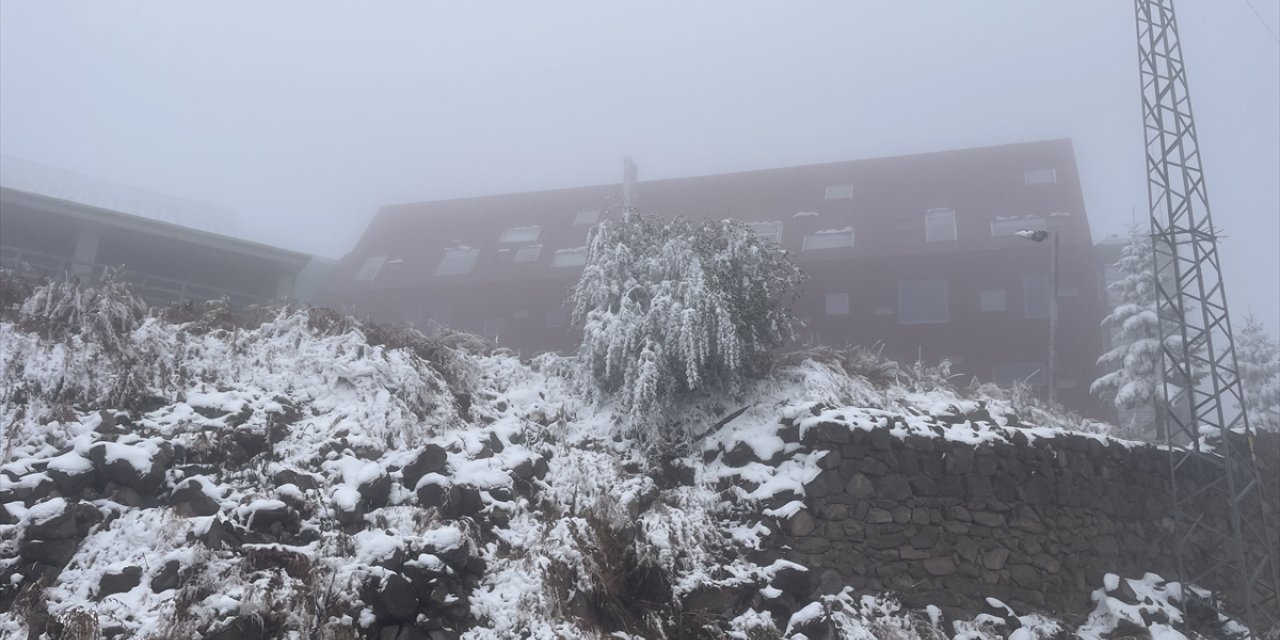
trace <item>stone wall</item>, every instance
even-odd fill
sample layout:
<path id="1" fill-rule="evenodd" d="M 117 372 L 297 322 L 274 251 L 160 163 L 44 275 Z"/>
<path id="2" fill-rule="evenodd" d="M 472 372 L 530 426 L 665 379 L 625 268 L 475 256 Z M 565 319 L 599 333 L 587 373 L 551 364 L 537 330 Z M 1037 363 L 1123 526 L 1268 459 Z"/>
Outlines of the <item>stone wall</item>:
<path id="1" fill-rule="evenodd" d="M 1157 448 L 1075 434 L 1038 439 L 1019 429 L 1006 429 L 1004 437 L 980 445 L 917 435 L 899 438 L 886 427 L 867 429 L 824 423 L 801 430 L 792 425 L 784 428 L 808 450 L 828 452 L 819 462 L 822 472 L 805 486 L 804 508 L 781 519 L 775 546 L 785 558 L 810 568 L 813 585 L 820 589 L 848 585 L 860 590 L 898 592 L 909 605 L 936 604 L 949 609 L 980 610 L 983 597 L 998 597 L 1020 611 L 1045 610 L 1066 614 L 1086 612 L 1090 607 L 1089 593 L 1102 585 L 1105 572 L 1137 577 L 1148 571 L 1169 577 L 1177 574 L 1168 480 L 1168 454 Z M 1213 520 L 1225 525 L 1223 504 L 1209 505 Z M 1276 487 L 1275 466 L 1269 466 L 1264 484 Z"/>

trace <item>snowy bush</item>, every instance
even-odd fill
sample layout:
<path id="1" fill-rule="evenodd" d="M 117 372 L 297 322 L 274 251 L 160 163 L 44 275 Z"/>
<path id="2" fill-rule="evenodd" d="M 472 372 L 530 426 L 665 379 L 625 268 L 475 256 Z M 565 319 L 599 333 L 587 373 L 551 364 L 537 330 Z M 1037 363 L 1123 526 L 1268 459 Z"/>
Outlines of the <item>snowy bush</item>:
<path id="1" fill-rule="evenodd" d="M 1251 427 L 1256 430 L 1280 431 L 1280 343 L 1266 333 L 1261 323 L 1250 314 L 1239 331 L 1235 344 L 1239 378 L 1242 386 L 1245 407 Z"/>
<path id="2" fill-rule="evenodd" d="M 803 274 L 784 254 L 757 237 L 747 224 L 731 220 L 693 222 L 683 218 L 668 220 L 627 209 L 619 220 L 607 220 L 593 230 L 589 239 L 586 266 L 572 296 L 574 321 L 584 328 L 578 357 L 594 382 L 595 390 L 616 400 L 621 422 L 649 444 L 665 449 L 689 436 L 678 428 L 664 427 L 680 398 L 701 390 L 733 390 L 744 377 L 764 372 L 769 350 L 792 338 L 790 303 Z"/>

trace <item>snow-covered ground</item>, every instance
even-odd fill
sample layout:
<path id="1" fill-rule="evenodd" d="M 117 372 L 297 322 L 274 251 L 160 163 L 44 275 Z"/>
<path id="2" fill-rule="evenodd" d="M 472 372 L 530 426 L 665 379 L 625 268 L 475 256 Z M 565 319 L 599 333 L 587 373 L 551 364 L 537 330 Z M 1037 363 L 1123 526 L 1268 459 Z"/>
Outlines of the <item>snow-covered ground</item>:
<path id="1" fill-rule="evenodd" d="M 762 604 L 782 594 L 784 575 L 807 568 L 751 559 L 789 503 L 765 510 L 760 505 L 786 492 L 802 497 L 822 454 L 798 452 L 776 435 L 780 419 L 794 420 L 801 430 L 820 421 L 841 421 L 853 428 L 884 428 L 894 416 L 895 432 L 975 442 L 1006 438 L 1013 428 L 1033 438 L 1054 438 L 1069 419 L 1051 427 L 1009 426 L 1014 404 L 998 395 L 982 399 L 993 422 L 939 428 L 929 416 L 977 403 L 951 390 L 871 383 L 813 358 L 786 365 L 736 398 L 712 398 L 689 408 L 690 418 L 710 425 L 741 406 L 741 414 L 694 443 L 688 457 L 653 462 L 615 429 L 611 409 L 585 401 L 572 359 L 546 355 L 527 362 L 507 353 L 394 334 L 319 311 L 280 310 L 257 326 L 214 321 L 215 310 L 181 323 L 123 312 L 100 300 L 116 329 L 92 328 L 96 315 L 62 316 L 64 327 L 30 308 L 0 324 L 0 481 L 0 637 L 25 637 L 29 626 L 130 638 L 209 637 L 355 638 L 772 637 L 1030 639 L 1057 637 L 1064 624 L 994 602 L 968 620 L 944 621 L 938 609 L 904 610 L 890 594 L 838 593 L 798 605 L 782 619 Z M 1156 638 L 1177 638 L 1179 586 L 1150 575 L 1097 586 L 1095 613 L 1073 633 L 1090 640 L 1127 625 L 1142 627 Z M 770 464 L 726 465 L 722 456 L 705 463 L 701 451 L 729 451 L 742 444 Z M 726 479 L 749 479 L 751 489 L 726 485 Z M 727 606 L 723 594 L 746 595 Z"/>

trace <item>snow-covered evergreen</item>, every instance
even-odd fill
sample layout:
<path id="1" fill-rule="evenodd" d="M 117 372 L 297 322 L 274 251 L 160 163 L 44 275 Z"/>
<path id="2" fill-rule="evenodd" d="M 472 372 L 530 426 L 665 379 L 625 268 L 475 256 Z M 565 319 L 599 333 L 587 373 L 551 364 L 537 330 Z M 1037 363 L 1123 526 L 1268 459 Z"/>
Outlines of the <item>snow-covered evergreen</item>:
<path id="1" fill-rule="evenodd" d="M 705 389 L 733 389 L 744 377 L 761 372 L 768 350 L 792 338 L 792 317 L 789 305 L 804 274 L 782 252 L 761 239 L 744 223 L 732 220 L 694 222 L 683 218 L 668 219 L 638 213 L 629 207 L 618 220 L 607 220 L 591 232 L 585 269 L 573 294 L 574 320 L 584 328 L 579 356 L 600 393 L 617 401 L 622 424 L 643 434 L 650 444 L 664 446 L 680 440 L 685 434 L 658 426 L 666 423 L 674 401 L 682 395 Z"/>
<path id="2" fill-rule="evenodd" d="M 1262 324 L 1251 313 L 1236 335 L 1235 344 L 1239 378 L 1241 382 L 1247 414 L 1252 428 L 1256 430 L 1280 431 L 1280 342 L 1268 334 Z"/>
<path id="3" fill-rule="evenodd" d="M 1111 313 L 1103 319 L 1103 326 L 1113 330 L 1113 348 L 1098 359 L 1098 366 L 1106 372 L 1091 384 L 1091 392 L 1111 402 L 1128 420 L 1127 428 L 1134 436 L 1154 436 L 1151 408 L 1161 394 L 1161 375 L 1160 323 L 1156 301 L 1156 284 L 1153 268 L 1153 248 L 1150 236 L 1137 226 L 1131 229 L 1131 237 L 1114 266 L 1121 276 L 1107 286 L 1113 305 Z M 1168 318 L 1169 327 L 1177 323 L 1177 318 Z M 1177 336 L 1168 336 L 1165 340 L 1178 341 Z"/>

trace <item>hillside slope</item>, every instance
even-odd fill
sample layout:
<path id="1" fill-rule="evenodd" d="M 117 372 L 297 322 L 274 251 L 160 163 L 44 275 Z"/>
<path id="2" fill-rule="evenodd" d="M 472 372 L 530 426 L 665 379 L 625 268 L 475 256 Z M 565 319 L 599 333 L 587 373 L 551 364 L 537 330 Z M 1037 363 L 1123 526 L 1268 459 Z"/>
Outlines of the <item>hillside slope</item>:
<path id="1" fill-rule="evenodd" d="M 879 381 L 847 373 L 848 359 L 792 357 L 738 397 L 706 398 L 689 406 L 689 419 L 709 426 L 684 457 L 646 460 L 637 445 L 615 434 L 610 408 L 584 400 L 573 359 L 545 355 L 527 362 L 465 336 L 424 337 L 414 332 L 372 326 L 323 310 L 257 310 L 239 314 L 215 303 L 148 312 L 117 286 L 102 291 L 55 283 L 31 290 L 7 280 L 0 336 L 0 436 L 0 637 L 59 638 L 419 638 L 702 637 L 991 638 L 1109 637 L 1115 631 L 1178 639 L 1180 586 L 1155 576 L 1107 577 L 1095 586 L 1092 616 L 1059 621 L 988 598 L 981 610 L 903 606 L 895 595 L 816 581 L 817 569 L 781 559 L 778 533 L 794 526 L 828 455 L 807 445 L 805 432 L 838 422 L 851 431 L 972 443 L 1057 437 L 1074 422 L 989 394 L 970 397 L 879 363 L 863 371 Z M 1019 413 L 1055 426 L 1028 426 Z"/>

